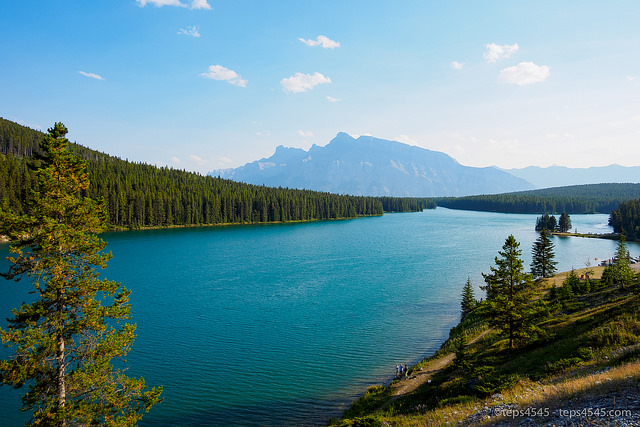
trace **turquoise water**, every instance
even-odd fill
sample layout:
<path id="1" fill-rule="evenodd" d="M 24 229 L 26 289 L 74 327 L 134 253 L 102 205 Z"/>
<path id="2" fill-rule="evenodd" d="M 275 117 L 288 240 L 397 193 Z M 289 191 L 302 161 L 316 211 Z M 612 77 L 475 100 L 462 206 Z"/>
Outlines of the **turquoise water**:
<path id="1" fill-rule="evenodd" d="M 146 415 L 141 425 L 322 425 L 331 417 L 339 417 L 350 401 L 371 385 L 388 381 L 395 372 L 395 363 L 414 363 L 437 349 L 459 319 L 459 293 L 469 276 L 480 298 L 481 272 L 488 272 L 509 233 L 520 242 L 526 266 L 530 263 L 536 216 L 459 211 L 441 209 L 353 220 L 276 225 L 219 227 L 110 233 L 103 236 L 114 256 L 103 276 L 121 282 L 132 291 L 133 320 L 138 324 L 138 337 L 128 358 L 131 376 L 143 375 L 149 385 L 163 385 L 165 401 Z M 559 270 L 583 267 L 596 258 L 610 258 L 617 244 L 608 240 L 553 237 Z M 0 319 L 9 317 L 11 309 L 26 298 L 26 284 L 1 281 Z M 0 386 L 0 407 L 4 408 L 0 425 L 19 425 L 19 392 Z M 607 215 L 573 215 L 572 222 L 579 232 L 607 232 Z M 629 245 L 633 256 L 640 254 L 639 245 Z"/>

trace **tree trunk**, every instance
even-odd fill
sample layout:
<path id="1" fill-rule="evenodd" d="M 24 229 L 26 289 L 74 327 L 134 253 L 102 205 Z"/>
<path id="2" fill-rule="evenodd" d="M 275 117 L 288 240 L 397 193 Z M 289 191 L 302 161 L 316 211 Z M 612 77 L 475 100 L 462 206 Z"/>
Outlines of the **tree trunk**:
<path id="1" fill-rule="evenodd" d="M 56 372 L 58 400 L 58 405 L 59 409 L 64 408 L 66 401 L 65 375 L 65 371 L 64 367 L 65 363 L 65 343 L 64 338 L 60 335 L 58 335 L 57 344 L 56 360 L 57 368 Z"/>
<path id="2" fill-rule="evenodd" d="M 57 333 L 56 367 L 56 380 L 57 386 L 58 410 L 62 410 L 65 406 L 66 402 L 65 371 L 65 341 L 61 325 L 59 325 L 60 330 Z M 61 315 L 64 308 L 63 291 L 59 290 L 57 298 L 57 310 Z M 63 421 L 62 425 L 67 424 Z"/>

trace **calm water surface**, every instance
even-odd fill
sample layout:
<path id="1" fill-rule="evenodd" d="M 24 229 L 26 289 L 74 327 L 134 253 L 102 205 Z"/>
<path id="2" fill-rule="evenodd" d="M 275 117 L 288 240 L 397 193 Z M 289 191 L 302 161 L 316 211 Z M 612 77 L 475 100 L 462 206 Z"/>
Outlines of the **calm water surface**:
<path id="1" fill-rule="evenodd" d="M 395 372 L 395 363 L 413 364 L 437 349 L 459 319 L 459 294 L 468 276 L 476 288 L 476 296 L 481 297 L 482 272 L 488 272 L 509 233 L 520 242 L 526 266 L 530 263 L 536 215 L 517 215 L 448 210 L 441 208 L 417 213 L 393 214 L 356 220 L 260 226 L 240 226 L 110 233 L 103 236 L 114 256 L 103 276 L 121 282 L 132 291 L 133 320 L 138 324 L 138 336 L 128 358 L 131 376 L 144 376 L 149 385 L 163 385 L 165 401 L 146 415 L 141 425 L 322 425 L 331 417 L 339 417 L 351 400 L 373 384 L 387 382 Z M 596 264 L 595 258 L 611 258 L 617 243 L 609 240 L 553 237 L 559 271 Z M 0 319 L 10 317 L 10 309 L 26 299 L 26 284 L 1 281 Z M 0 404 L 3 414 L 0 425 L 20 425 L 20 393 L 0 386 Z M 572 222 L 578 232 L 608 232 L 607 215 L 573 215 Z M 4 271 L 7 245 L 0 246 Z M 639 245 L 629 245 L 633 256 L 640 254 Z"/>

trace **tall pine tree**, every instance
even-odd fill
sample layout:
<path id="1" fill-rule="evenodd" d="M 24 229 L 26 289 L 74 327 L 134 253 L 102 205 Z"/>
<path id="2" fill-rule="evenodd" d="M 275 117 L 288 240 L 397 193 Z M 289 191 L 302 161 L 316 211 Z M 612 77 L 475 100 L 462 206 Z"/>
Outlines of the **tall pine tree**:
<path id="1" fill-rule="evenodd" d="M 565 233 L 570 231 L 572 227 L 571 218 L 570 220 L 570 215 L 565 212 L 563 212 L 560 216 L 558 225 L 558 229 L 561 233 Z"/>
<path id="2" fill-rule="evenodd" d="M 626 248 L 625 240 L 625 236 L 622 232 L 619 237 L 619 241 L 614 258 L 614 263 L 606 268 L 603 272 L 602 279 L 613 284 L 619 284 L 622 288 L 633 283 L 634 277 L 634 273 L 630 265 L 630 254 Z"/>
<path id="3" fill-rule="evenodd" d="M 461 302 L 461 318 L 463 318 L 469 314 L 473 310 L 477 304 L 474 293 L 473 288 L 471 284 L 470 278 L 468 278 L 463 288 L 461 296 L 462 297 Z"/>
<path id="4" fill-rule="evenodd" d="M 89 186 L 85 163 L 71 152 L 64 125 L 56 123 L 42 141 L 43 158 L 41 168 L 37 170 L 38 184 L 32 196 L 29 215 L 16 215 L 5 206 L 0 209 L 0 233 L 11 238 L 11 266 L 5 277 L 16 280 L 28 278 L 38 299 L 14 310 L 7 329 L 0 329 L 3 343 L 15 349 L 15 355 L 0 362 L 0 380 L 16 388 L 26 387 L 28 391 L 23 397 L 23 410 L 32 412 L 31 425 L 133 425 L 155 404 L 160 401 L 161 387 L 148 390 L 143 378 L 131 378 L 112 366 L 111 359 L 124 357 L 134 341 L 135 325 L 120 322 L 130 318 L 129 291 L 115 282 L 99 278 L 98 268 L 104 268 L 112 253 L 103 251 L 107 244 L 95 235 L 104 229 L 107 217 L 102 205 L 86 196 Z"/>
<path id="5" fill-rule="evenodd" d="M 535 322 L 545 313 L 546 309 L 541 299 L 533 300 L 535 294 L 533 276 L 525 272 L 518 243 L 512 234 L 506 240 L 502 248 L 504 250 L 498 252 L 500 256 L 495 258 L 496 267 L 490 267 L 492 273 L 482 275 L 487 285 L 483 287 L 487 297 L 482 310 L 486 317 L 489 324 L 507 333 L 510 348 L 514 348 L 516 342 L 521 343 L 529 341 L 538 330 Z"/>
<path id="6" fill-rule="evenodd" d="M 532 254 L 531 273 L 537 278 L 545 278 L 553 276 L 557 270 L 556 268 L 557 262 L 554 261 L 555 255 L 553 250 L 554 246 L 550 239 L 546 230 L 542 230 L 538 238 L 533 245 Z"/>

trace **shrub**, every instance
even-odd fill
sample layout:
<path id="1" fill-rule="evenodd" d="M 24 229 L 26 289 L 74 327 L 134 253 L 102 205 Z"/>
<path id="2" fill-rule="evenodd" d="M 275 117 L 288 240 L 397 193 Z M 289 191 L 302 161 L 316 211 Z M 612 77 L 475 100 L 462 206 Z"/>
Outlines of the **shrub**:
<path id="1" fill-rule="evenodd" d="M 480 382 L 475 388 L 483 394 L 488 395 L 510 388 L 514 386 L 518 383 L 520 379 L 519 375 L 515 374 L 505 374 L 501 375 L 495 376 L 490 376 L 483 378 Z"/>
<path id="2" fill-rule="evenodd" d="M 570 358 L 566 358 L 558 360 L 555 362 L 547 362 L 545 369 L 546 374 L 554 374 L 559 373 L 579 364 L 582 363 L 583 359 L 579 357 L 574 357 Z"/>
<path id="3" fill-rule="evenodd" d="M 617 325 L 606 325 L 592 331 L 590 335 L 590 341 L 594 346 L 602 348 L 602 347 L 623 346 L 632 344 L 636 342 L 637 337 L 628 330 Z"/>

